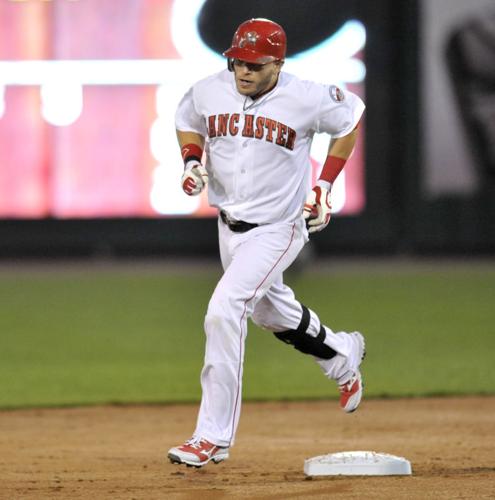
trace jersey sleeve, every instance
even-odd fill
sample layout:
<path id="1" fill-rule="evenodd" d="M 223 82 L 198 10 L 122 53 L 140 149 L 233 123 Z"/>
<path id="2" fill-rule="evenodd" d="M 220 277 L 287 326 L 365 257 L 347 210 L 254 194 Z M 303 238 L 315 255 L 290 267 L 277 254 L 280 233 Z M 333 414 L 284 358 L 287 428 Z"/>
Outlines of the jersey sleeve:
<path id="1" fill-rule="evenodd" d="M 175 125 L 177 130 L 195 132 L 205 137 L 207 133 L 206 126 L 204 118 L 200 115 L 196 109 L 194 101 L 194 87 L 191 87 L 181 100 L 177 108 L 175 119 Z"/>
<path id="2" fill-rule="evenodd" d="M 323 94 L 318 112 L 315 130 L 319 133 L 324 132 L 328 133 L 334 138 L 342 137 L 350 133 L 356 126 L 364 112 L 365 106 L 360 97 L 349 91 L 335 85 L 323 85 Z"/>

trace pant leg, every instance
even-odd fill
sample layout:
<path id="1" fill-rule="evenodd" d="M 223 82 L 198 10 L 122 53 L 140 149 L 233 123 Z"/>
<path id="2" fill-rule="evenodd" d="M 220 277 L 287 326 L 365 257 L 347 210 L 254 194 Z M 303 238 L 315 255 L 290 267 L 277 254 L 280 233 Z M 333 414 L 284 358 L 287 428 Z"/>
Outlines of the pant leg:
<path id="1" fill-rule="evenodd" d="M 205 320 L 206 344 L 204 366 L 201 374 L 202 398 L 196 429 L 194 435 L 205 438 L 219 446 L 229 446 L 233 443 L 240 415 L 244 348 L 245 339 L 247 334 L 247 320 L 259 300 L 294 260 L 304 244 L 303 220 L 291 224 L 275 224 L 254 229 L 244 234 L 233 234 L 221 223 L 219 227 L 222 261 L 227 267 L 211 298 Z"/>
<path id="2" fill-rule="evenodd" d="M 283 283 L 283 276 L 280 274 L 264 296 L 257 302 L 252 315 L 252 319 L 254 323 L 263 328 L 272 332 L 278 332 L 296 329 L 301 321 L 302 311 L 302 307 L 300 302 L 296 300 L 293 290 L 288 286 Z M 319 318 L 314 312 L 310 310 L 310 324 L 308 328 L 315 336 L 319 333 L 320 325 Z"/>
<path id="3" fill-rule="evenodd" d="M 296 300 L 294 293 L 291 288 L 284 284 L 280 275 L 267 292 L 257 303 L 252 315 L 253 322 L 263 328 L 273 332 L 281 332 L 289 330 L 296 330 L 301 322 L 302 316 L 302 304 Z M 324 324 L 326 335 L 324 343 L 338 354 L 332 359 L 325 359 L 313 356 L 315 360 L 328 378 L 338 380 L 347 375 L 348 371 L 348 358 L 355 355 L 352 339 L 346 332 L 335 332 Z M 322 325 L 318 316 L 314 311 L 308 309 L 310 318 L 306 333 L 316 338 L 319 333 Z"/>

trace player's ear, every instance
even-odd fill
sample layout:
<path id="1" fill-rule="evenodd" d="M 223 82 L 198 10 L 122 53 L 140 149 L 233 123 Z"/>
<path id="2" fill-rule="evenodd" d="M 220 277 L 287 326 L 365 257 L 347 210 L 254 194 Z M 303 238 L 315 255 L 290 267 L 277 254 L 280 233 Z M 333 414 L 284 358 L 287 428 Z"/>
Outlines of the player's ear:
<path id="1" fill-rule="evenodd" d="M 228 58 L 227 61 L 227 67 L 229 71 L 233 71 L 234 67 L 233 69 L 233 60 L 232 58 Z"/>

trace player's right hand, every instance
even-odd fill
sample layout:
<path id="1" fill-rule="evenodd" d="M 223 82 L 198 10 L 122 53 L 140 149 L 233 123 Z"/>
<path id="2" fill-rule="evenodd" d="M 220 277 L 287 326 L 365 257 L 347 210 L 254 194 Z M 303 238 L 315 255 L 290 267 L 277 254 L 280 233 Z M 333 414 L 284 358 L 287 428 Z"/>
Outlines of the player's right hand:
<path id="1" fill-rule="evenodd" d="M 191 166 L 188 165 L 182 176 L 181 181 L 182 188 L 185 193 L 190 196 L 195 196 L 201 193 L 202 190 L 204 189 L 208 182 L 208 175 L 206 169 L 201 164 L 196 162 Z"/>

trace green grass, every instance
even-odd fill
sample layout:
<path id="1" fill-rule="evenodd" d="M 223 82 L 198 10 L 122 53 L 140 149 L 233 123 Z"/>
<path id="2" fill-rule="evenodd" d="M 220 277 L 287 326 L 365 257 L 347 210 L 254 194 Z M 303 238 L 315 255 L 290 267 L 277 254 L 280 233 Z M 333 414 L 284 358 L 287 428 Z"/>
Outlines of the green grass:
<path id="1" fill-rule="evenodd" d="M 199 375 L 202 365 L 204 341 L 202 326 L 208 300 L 219 276 L 217 270 L 146 270 L 139 272 L 99 267 L 82 271 L 72 268 L 62 271 L 3 271 L 0 275 L 0 407 L 88 404 L 110 402 L 170 402 L 197 401 L 200 396 Z M 318 312 L 326 324 L 336 330 L 360 330 L 366 335 L 368 355 L 363 366 L 367 396 L 413 396 L 439 394 L 495 393 L 495 371 L 492 364 L 495 347 L 495 266 L 483 266 L 393 267 L 369 265 L 356 270 L 325 268 L 289 280 L 301 301 Z M 313 360 L 276 340 L 273 335 L 250 325 L 247 343 L 244 382 L 244 399 L 284 399 L 337 397 L 334 385 L 325 379 Z"/>

